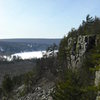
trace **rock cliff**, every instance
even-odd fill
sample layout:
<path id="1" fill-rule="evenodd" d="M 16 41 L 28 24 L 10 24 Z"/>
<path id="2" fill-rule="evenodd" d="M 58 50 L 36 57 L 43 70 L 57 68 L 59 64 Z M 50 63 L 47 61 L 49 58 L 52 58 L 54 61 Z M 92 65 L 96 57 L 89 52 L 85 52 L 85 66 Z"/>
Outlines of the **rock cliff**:
<path id="1" fill-rule="evenodd" d="M 80 67 L 82 63 L 83 59 L 84 56 L 86 52 L 87 52 L 95 46 L 97 45 L 97 39 L 96 35 L 85 35 L 83 36 L 81 35 L 77 37 L 72 37 L 68 38 L 68 46 L 67 51 L 69 51 L 70 55 L 69 54 L 68 59 L 69 63 L 68 61 L 68 66 L 73 68 L 76 67 Z"/>
<path id="2" fill-rule="evenodd" d="M 67 59 L 68 59 L 68 67 L 71 68 L 82 67 L 83 62 L 84 58 L 85 57 L 87 52 L 88 52 L 92 49 L 100 44 L 100 39 L 99 35 L 81 35 L 77 37 L 72 37 L 68 38 L 68 48 L 67 49 L 70 54 Z M 96 87 L 97 85 L 97 88 L 100 84 L 100 68 L 97 70 L 95 70 L 95 78 L 94 83 Z M 96 98 L 96 100 L 100 100 L 100 92 L 99 90 Z M 94 66 L 96 69 L 96 66 L 100 66 L 100 65 L 96 65 Z M 98 49 L 97 51 L 99 51 Z"/>

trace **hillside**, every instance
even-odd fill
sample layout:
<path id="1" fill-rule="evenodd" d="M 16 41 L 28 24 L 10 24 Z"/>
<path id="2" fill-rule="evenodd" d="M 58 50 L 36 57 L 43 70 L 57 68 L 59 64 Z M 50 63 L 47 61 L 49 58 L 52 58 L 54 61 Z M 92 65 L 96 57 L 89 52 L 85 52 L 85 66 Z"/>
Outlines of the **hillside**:
<path id="1" fill-rule="evenodd" d="M 24 77 L 20 80 L 21 84 L 19 83 L 15 84 L 16 81 L 9 75 L 5 76 L 3 82 L 2 81 L 1 94 L 1 98 L 3 98 L 3 100 L 100 100 L 100 92 L 99 94 L 100 88 L 100 19 L 97 17 L 93 18 L 88 15 L 81 25 L 80 25 L 78 29 L 74 29 L 74 27 L 68 34 L 68 36 L 64 36 L 64 38 L 60 42 L 58 55 L 55 56 L 54 53 L 55 47 L 51 46 L 51 48 L 48 48 L 47 53 L 50 52 L 50 56 L 48 58 L 46 54 L 43 58 L 36 60 L 36 69 L 28 72 L 27 74 L 26 72 Z M 19 81 L 18 78 L 17 81 Z"/>
<path id="2" fill-rule="evenodd" d="M 100 89 L 99 85 L 100 75 L 99 71 L 100 69 L 100 27 L 100 19 L 96 17 L 94 18 L 93 18 L 88 15 L 86 18 L 86 20 L 83 20 L 82 24 L 80 25 L 78 29 L 74 29 L 74 28 L 69 32 L 67 37 L 64 37 L 61 41 L 59 49 L 59 56 L 61 67 L 59 67 L 59 70 L 61 70 L 62 76 L 60 82 L 57 84 L 56 91 L 54 94 L 54 100 L 98 100 L 100 99 L 99 94 Z M 63 77 L 63 81 L 62 79 Z"/>

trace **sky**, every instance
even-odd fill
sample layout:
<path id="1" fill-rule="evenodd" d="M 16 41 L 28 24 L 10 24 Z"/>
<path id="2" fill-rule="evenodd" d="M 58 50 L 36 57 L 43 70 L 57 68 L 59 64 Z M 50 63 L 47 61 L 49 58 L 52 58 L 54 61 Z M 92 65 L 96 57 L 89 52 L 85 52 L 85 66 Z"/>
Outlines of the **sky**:
<path id="1" fill-rule="evenodd" d="M 61 38 L 69 32 L 73 27 L 76 28 L 81 24 L 82 20 L 85 20 L 87 14 L 89 14 L 94 17 L 95 16 L 96 16 L 100 17 L 100 0 L 0 0 L 0 39 L 11 38 Z"/>

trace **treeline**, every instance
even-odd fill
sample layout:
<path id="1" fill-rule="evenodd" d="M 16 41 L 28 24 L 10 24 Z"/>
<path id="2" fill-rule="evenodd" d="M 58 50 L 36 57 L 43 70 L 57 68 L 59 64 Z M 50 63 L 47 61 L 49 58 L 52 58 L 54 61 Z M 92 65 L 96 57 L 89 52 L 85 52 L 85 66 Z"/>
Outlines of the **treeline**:
<path id="1" fill-rule="evenodd" d="M 89 15 L 87 15 L 86 18 L 86 20 L 83 20 L 81 25 L 80 25 L 78 29 L 72 28 L 70 32 L 68 32 L 68 37 L 73 36 L 71 37 L 75 36 L 84 35 L 96 34 L 100 34 L 100 27 L 99 29 L 100 25 L 100 18 L 99 18 L 95 16 L 95 18 L 94 18 Z"/>

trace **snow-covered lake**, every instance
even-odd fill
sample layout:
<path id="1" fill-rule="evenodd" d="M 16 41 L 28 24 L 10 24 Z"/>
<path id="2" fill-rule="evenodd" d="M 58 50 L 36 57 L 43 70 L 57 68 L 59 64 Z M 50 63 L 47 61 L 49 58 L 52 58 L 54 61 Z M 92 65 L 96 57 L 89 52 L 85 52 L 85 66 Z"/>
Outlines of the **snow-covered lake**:
<path id="1" fill-rule="evenodd" d="M 14 58 L 17 59 L 15 58 L 20 58 L 24 60 L 26 59 L 30 59 L 34 58 L 39 59 L 37 58 L 42 58 L 44 53 L 46 53 L 46 51 L 33 51 L 29 52 L 26 52 L 16 53 L 9 56 L 4 55 L 6 56 L 2 56 L 6 59 L 8 60 L 6 61 L 10 61 L 14 59 Z"/>
<path id="2" fill-rule="evenodd" d="M 18 56 L 22 58 L 23 59 L 27 59 L 38 58 L 42 58 L 43 57 L 43 53 L 46 53 L 46 51 L 34 51 L 30 52 L 25 52 L 13 54 L 10 56 L 16 56 L 17 57 Z"/>
<path id="3" fill-rule="evenodd" d="M 20 58 L 24 60 L 26 59 L 30 59 L 34 58 L 38 59 L 43 57 L 43 55 L 47 52 L 45 51 L 33 51 L 29 52 L 24 52 L 12 54 L 11 56 L 4 56 L 5 60 L 6 58 L 8 62 L 9 61 L 13 60 L 14 56 L 16 58 Z M 59 52 L 57 51 L 59 50 L 55 50 L 55 53 Z M 48 53 L 47 55 L 49 55 Z"/>

